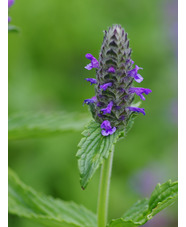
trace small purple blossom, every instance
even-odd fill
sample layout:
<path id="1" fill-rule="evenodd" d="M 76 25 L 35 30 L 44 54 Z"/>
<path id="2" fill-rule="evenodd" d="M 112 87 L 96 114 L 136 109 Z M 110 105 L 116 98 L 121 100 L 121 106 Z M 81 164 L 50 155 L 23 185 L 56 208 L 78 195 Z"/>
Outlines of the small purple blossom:
<path id="1" fill-rule="evenodd" d="M 96 96 L 94 96 L 90 99 L 85 99 L 84 102 L 86 104 L 95 103 L 97 100 Z"/>
<path id="2" fill-rule="evenodd" d="M 106 120 L 102 122 L 101 127 L 103 130 L 101 132 L 103 136 L 107 136 L 112 134 L 116 131 L 116 127 L 113 127 L 113 129 L 109 121 L 107 120 Z"/>
<path id="3" fill-rule="evenodd" d="M 105 89 L 106 91 L 108 87 L 112 86 L 112 83 L 110 82 L 108 83 L 106 83 L 102 85 L 100 85 L 100 89 L 105 91 Z"/>
<path id="4" fill-rule="evenodd" d="M 145 100 L 145 97 L 142 95 L 143 93 L 147 95 L 152 92 L 151 89 L 144 88 L 138 87 L 130 87 L 129 89 L 129 93 L 136 93 L 136 95 L 141 96 L 139 97 L 143 100 Z"/>
<path id="5" fill-rule="evenodd" d="M 139 83 L 143 81 L 143 77 L 139 74 L 138 75 L 138 70 L 140 69 L 144 69 L 140 67 L 139 67 L 136 65 L 135 64 L 135 68 L 129 71 L 128 72 L 128 76 L 129 76 L 133 77 L 135 81 Z"/>
<path id="6" fill-rule="evenodd" d="M 91 83 L 91 86 L 93 84 L 97 84 L 97 80 L 93 78 L 86 78 L 85 80 Z"/>
<path id="7" fill-rule="evenodd" d="M 139 113 L 143 113 L 141 114 L 145 115 L 145 111 L 144 108 L 132 107 L 125 107 L 131 111 L 138 112 Z"/>
<path id="8" fill-rule="evenodd" d="M 92 55 L 88 53 L 88 54 L 85 55 L 86 58 L 92 61 L 91 62 L 91 63 L 84 67 L 88 70 L 91 70 L 93 68 L 99 68 L 99 63 L 95 57 L 92 56 L 94 55 Z"/>
<path id="9" fill-rule="evenodd" d="M 109 66 L 108 72 L 111 73 L 115 73 L 116 70 L 115 69 L 112 65 L 110 68 Z"/>
<path id="10" fill-rule="evenodd" d="M 110 114 L 112 110 L 113 105 L 113 101 L 110 101 L 106 108 L 101 109 L 101 112 L 102 110 L 103 114 L 108 114 L 106 113 Z"/>
<path id="11" fill-rule="evenodd" d="M 8 23 L 11 21 L 11 17 L 8 16 Z"/>
<path id="12" fill-rule="evenodd" d="M 8 8 L 9 8 L 14 4 L 14 0 L 8 0 Z"/>

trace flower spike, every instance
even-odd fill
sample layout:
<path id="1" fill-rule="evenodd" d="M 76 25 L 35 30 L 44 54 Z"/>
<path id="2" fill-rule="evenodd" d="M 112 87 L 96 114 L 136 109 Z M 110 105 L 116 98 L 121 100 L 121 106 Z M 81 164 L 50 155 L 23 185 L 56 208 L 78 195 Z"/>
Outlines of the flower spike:
<path id="1" fill-rule="evenodd" d="M 119 25 L 114 25 L 108 29 L 105 33 L 98 61 L 91 54 L 87 54 L 86 58 L 92 62 L 84 68 L 89 70 L 96 67 L 96 80 L 91 78 L 87 78 L 86 80 L 95 85 L 95 95 L 92 99 L 88 99 L 84 101 L 87 104 L 91 104 L 91 109 L 92 115 L 95 121 L 99 123 L 102 130 L 101 132 L 103 136 L 108 136 L 112 134 L 117 130 L 125 130 L 127 127 L 132 117 L 133 119 L 133 113 L 141 113 L 145 116 L 145 109 L 137 107 L 133 104 L 134 96 L 137 95 L 143 100 L 145 100 L 144 94 L 147 95 L 152 92 L 149 88 L 135 87 L 133 85 L 133 80 L 140 84 L 143 80 L 143 77 L 137 72 L 142 68 L 137 65 L 134 65 L 134 62 L 131 58 L 131 53 L 132 51 L 129 47 L 129 43 L 128 36 L 124 29 Z"/>

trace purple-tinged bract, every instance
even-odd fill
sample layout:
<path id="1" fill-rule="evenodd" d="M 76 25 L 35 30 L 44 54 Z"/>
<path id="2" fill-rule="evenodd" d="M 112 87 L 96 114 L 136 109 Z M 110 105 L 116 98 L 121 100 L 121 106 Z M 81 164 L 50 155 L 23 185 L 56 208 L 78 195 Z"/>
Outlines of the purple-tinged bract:
<path id="1" fill-rule="evenodd" d="M 134 62 L 131 58 L 131 49 L 129 48 L 129 44 L 128 35 L 120 25 L 114 25 L 108 29 L 105 33 L 98 61 L 90 54 L 86 54 L 86 58 L 92 62 L 84 68 L 89 70 L 95 67 L 96 71 L 95 96 L 94 100 L 90 99 L 84 101 L 90 106 L 93 117 L 96 122 L 100 123 L 102 129 L 102 135 L 107 136 L 113 134 L 117 130 L 125 130 L 129 122 L 133 116 L 137 113 L 141 113 L 145 115 L 145 109 L 137 107 L 133 103 L 135 94 L 139 96 L 143 100 L 145 100 L 144 94 L 148 95 L 151 91 L 150 89 L 146 88 L 136 88 L 133 86 L 133 82 L 141 83 L 143 81 L 143 77 L 137 71 L 143 68 L 136 66 L 134 68 Z"/>

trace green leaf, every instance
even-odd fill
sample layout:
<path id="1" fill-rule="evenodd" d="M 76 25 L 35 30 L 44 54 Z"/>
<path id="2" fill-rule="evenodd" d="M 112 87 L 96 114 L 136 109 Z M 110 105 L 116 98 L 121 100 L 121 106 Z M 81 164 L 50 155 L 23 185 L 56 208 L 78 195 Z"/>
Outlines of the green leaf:
<path id="1" fill-rule="evenodd" d="M 16 139 L 20 139 L 36 137 L 41 137 L 46 136 L 57 135 L 65 132 L 76 131 L 81 131 L 86 123 L 88 122 L 90 118 L 86 115 L 82 114 L 72 113 L 60 112 L 46 113 L 40 112 L 42 113 L 27 113 L 15 114 L 9 117 L 9 140 Z"/>
<path id="2" fill-rule="evenodd" d="M 114 134 L 107 136 L 102 136 L 101 131 L 100 124 L 94 121 L 91 121 L 86 127 L 84 131 L 82 133 L 83 137 L 78 145 L 79 149 L 77 153 L 78 163 L 80 174 L 80 182 L 83 189 L 85 189 L 87 185 L 97 169 L 102 164 L 103 160 L 103 159 L 107 159 L 109 155 L 109 153 L 114 147 L 114 145 L 117 141 L 122 134 L 123 136 L 123 132 L 117 130 Z"/>
<path id="3" fill-rule="evenodd" d="M 143 225 L 155 215 L 163 209 L 171 205 L 177 200 L 178 194 L 178 183 L 176 182 L 171 182 L 171 180 L 169 180 L 169 181 L 161 185 L 159 184 L 157 185 L 151 195 L 150 199 L 145 199 L 137 202 L 119 219 L 112 220 L 108 226 L 111 227 L 132 227 L 136 226 Z"/>
<path id="4" fill-rule="evenodd" d="M 39 193 L 24 184 L 10 168 L 9 170 L 9 202 L 8 200 L 9 208 L 9 212 L 18 216 L 30 219 L 39 223 L 43 224 L 44 226 L 55 227 L 96 227 L 96 216 L 90 211 L 85 208 L 81 205 L 78 205 L 72 202 L 65 202 Z"/>

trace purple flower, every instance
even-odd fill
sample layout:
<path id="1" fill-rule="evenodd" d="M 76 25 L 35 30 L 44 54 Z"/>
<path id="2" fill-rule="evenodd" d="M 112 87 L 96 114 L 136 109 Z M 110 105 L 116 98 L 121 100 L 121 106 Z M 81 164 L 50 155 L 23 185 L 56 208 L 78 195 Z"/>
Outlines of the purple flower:
<path id="1" fill-rule="evenodd" d="M 144 69 L 142 68 L 141 68 L 136 65 L 135 64 L 135 68 L 129 71 L 128 72 L 128 76 L 129 76 L 133 77 L 135 81 L 139 83 L 143 81 L 143 77 L 139 74 L 138 73 L 139 68 L 140 69 Z"/>
<path id="2" fill-rule="evenodd" d="M 11 17 L 8 16 L 8 23 L 11 21 Z"/>
<path id="3" fill-rule="evenodd" d="M 9 8 L 14 4 L 14 0 L 8 0 L 8 8 Z"/>
<path id="4" fill-rule="evenodd" d="M 96 102 L 97 100 L 96 96 L 94 96 L 90 99 L 85 99 L 84 102 L 86 104 L 88 104 Z"/>
<path id="5" fill-rule="evenodd" d="M 142 95 L 143 93 L 147 95 L 152 92 L 151 89 L 136 87 L 130 87 L 129 89 L 129 93 L 136 93 L 136 95 L 141 96 L 139 97 L 143 100 L 145 100 L 145 97 Z"/>
<path id="6" fill-rule="evenodd" d="M 108 114 L 106 113 L 110 114 L 113 106 L 113 102 L 111 101 L 110 101 L 106 108 L 101 109 L 101 112 L 102 110 L 103 114 Z"/>
<path id="7" fill-rule="evenodd" d="M 138 112 L 139 113 L 143 113 L 141 114 L 145 115 L 145 111 L 144 108 L 132 107 L 125 107 L 131 111 Z"/>
<path id="8" fill-rule="evenodd" d="M 86 54 L 85 57 L 90 60 L 91 60 L 91 63 L 84 67 L 88 70 L 91 70 L 93 68 L 99 68 L 99 63 L 95 57 L 94 57 L 90 54 Z"/>
<path id="9" fill-rule="evenodd" d="M 114 67 L 109 67 L 108 72 L 111 73 L 115 73 L 115 71 L 116 71 Z"/>
<path id="10" fill-rule="evenodd" d="M 113 127 L 112 129 L 110 122 L 107 120 L 106 120 L 102 122 L 101 127 L 103 130 L 101 132 L 103 136 L 107 136 L 112 134 L 116 131 L 116 127 Z"/>
<path id="11" fill-rule="evenodd" d="M 91 86 L 93 84 L 97 84 L 97 80 L 93 78 L 86 78 L 85 80 L 91 83 Z"/>
<path id="12" fill-rule="evenodd" d="M 110 82 L 108 83 L 106 83 L 102 85 L 100 85 L 100 89 L 105 90 L 103 91 L 107 90 L 108 87 L 112 86 L 112 83 Z"/>

